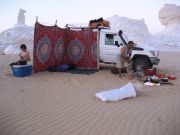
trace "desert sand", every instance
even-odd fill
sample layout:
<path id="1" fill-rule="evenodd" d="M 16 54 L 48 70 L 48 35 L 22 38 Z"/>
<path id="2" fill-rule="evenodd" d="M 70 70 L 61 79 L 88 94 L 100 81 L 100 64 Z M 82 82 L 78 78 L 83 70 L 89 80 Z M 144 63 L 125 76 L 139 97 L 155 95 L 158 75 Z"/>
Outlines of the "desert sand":
<path id="1" fill-rule="evenodd" d="M 94 96 L 96 92 L 102 91 L 123 86 L 129 82 L 126 77 L 119 78 L 118 75 L 111 74 L 110 69 L 104 68 L 95 72 L 83 73 L 53 73 L 45 72 L 33 74 L 32 76 L 21 78 L 17 78 L 12 76 L 8 63 L 14 61 L 17 57 L 13 55 L 1 55 L 0 58 L 0 135 L 180 135 L 180 73 L 180 53 L 166 52 L 161 52 L 161 62 L 157 67 L 159 72 L 161 72 L 177 76 L 177 80 L 171 82 L 176 85 L 163 85 L 159 87 L 148 87 L 144 86 L 139 92 L 139 97 L 128 99 L 116 102 L 110 102 L 106 103 L 101 101 Z M 133 78 L 132 82 L 143 83 Z"/>

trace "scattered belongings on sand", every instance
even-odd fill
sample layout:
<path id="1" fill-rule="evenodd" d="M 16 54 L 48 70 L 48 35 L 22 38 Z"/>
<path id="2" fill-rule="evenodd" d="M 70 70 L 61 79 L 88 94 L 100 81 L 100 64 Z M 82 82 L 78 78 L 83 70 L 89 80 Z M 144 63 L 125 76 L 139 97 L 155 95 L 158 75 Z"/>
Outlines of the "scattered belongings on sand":
<path id="1" fill-rule="evenodd" d="M 175 85 L 172 83 L 168 81 L 170 80 L 175 80 L 176 78 L 175 76 L 167 75 L 166 75 L 163 73 L 158 73 L 155 68 L 153 69 L 146 69 L 143 71 L 145 75 L 144 85 L 149 86 L 159 86 L 163 84 Z"/>
<path id="2" fill-rule="evenodd" d="M 175 85 L 173 83 L 169 82 L 169 79 L 164 77 L 165 78 L 160 78 L 154 75 L 155 76 L 150 77 L 149 79 L 145 79 L 144 81 L 144 85 L 149 86 L 159 86 L 163 84 Z"/>
<path id="3" fill-rule="evenodd" d="M 142 68 L 141 68 L 135 71 L 135 73 L 133 70 L 132 74 L 132 77 L 135 78 L 136 78 L 144 83 L 144 85 L 149 86 L 159 86 L 164 84 L 173 85 L 175 85 L 169 81 L 172 80 L 176 80 L 176 77 L 171 75 L 165 75 L 167 74 L 157 72 L 156 68 L 149 69 L 146 67 Z M 116 67 L 113 67 L 111 70 L 112 73 L 114 74 L 118 74 L 119 71 L 118 70 Z"/>

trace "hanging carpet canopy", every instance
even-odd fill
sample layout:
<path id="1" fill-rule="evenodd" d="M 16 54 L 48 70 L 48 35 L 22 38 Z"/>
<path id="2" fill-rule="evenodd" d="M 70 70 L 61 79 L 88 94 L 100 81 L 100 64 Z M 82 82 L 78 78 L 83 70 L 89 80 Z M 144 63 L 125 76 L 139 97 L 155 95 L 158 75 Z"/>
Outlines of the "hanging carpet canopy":
<path id="1" fill-rule="evenodd" d="M 57 65 L 64 64 L 72 64 L 76 66 L 77 68 L 90 69 L 98 69 L 99 67 L 98 51 L 97 46 L 97 32 L 94 32 L 90 29 L 83 30 L 79 31 L 75 31 L 67 29 L 63 29 L 56 26 L 45 26 L 37 22 L 36 22 L 35 26 L 34 37 L 34 45 L 33 58 L 34 56 L 33 67 L 35 72 L 45 71 L 49 68 Z"/>

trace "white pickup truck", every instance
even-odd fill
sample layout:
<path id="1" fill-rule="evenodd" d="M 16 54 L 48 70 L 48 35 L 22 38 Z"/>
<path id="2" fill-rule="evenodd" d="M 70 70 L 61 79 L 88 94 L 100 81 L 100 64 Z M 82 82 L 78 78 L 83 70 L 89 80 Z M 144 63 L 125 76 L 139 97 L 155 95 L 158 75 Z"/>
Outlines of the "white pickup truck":
<path id="1" fill-rule="evenodd" d="M 128 41 L 129 41 L 127 37 L 123 33 L 121 29 L 118 34 L 118 32 L 113 32 L 113 31 L 109 29 L 100 28 L 98 29 L 99 53 L 99 58 L 101 63 L 114 64 L 116 63 L 116 59 L 117 55 L 119 52 L 120 48 L 126 45 L 127 45 Z M 158 65 L 159 61 L 160 63 L 159 55 L 159 51 L 153 47 L 143 46 L 136 45 L 133 49 L 131 57 L 134 70 L 136 70 L 137 67 L 142 67 L 146 66 L 146 67 L 150 68 L 154 65 Z"/>

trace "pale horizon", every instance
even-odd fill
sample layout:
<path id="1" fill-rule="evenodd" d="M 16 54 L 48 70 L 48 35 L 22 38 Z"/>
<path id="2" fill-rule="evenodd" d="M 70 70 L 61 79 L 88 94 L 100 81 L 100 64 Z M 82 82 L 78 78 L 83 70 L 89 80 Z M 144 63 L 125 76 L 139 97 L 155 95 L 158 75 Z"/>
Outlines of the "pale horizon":
<path id="1" fill-rule="evenodd" d="M 88 23 L 92 19 L 96 19 L 101 17 L 106 18 L 116 15 L 139 20 L 144 19 L 147 25 L 150 32 L 154 34 L 160 32 L 165 28 L 160 23 L 158 17 L 158 12 L 166 3 L 180 5 L 180 0 L 158 0 L 160 1 L 152 0 L 153 1 L 140 0 L 136 3 L 132 4 L 132 0 L 121 1 L 123 0 L 113 0 L 106 2 L 101 0 L 97 1 L 93 0 L 89 1 L 77 0 L 75 2 L 71 0 L 66 1 L 58 0 L 37 0 L 39 1 L 33 0 L 29 0 L 25 1 L 19 0 L 8 0 L 0 2 L 1 7 L 0 10 L 0 15 L 2 20 L 0 22 L 0 32 L 13 27 L 17 22 L 17 18 L 20 7 L 21 8 L 26 10 L 25 17 L 26 15 L 26 25 L 33 26 L 36 20 L 36 16 L 38 16 L 40 22 L 43 22 L 49 24 L 55 24 L 55 21 L 58 20 L 58 26 L 64 27 L 67 23 L 71 24 L 75 24 Z"/>

